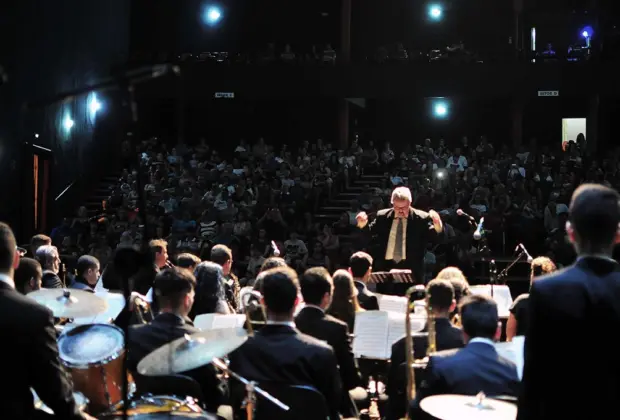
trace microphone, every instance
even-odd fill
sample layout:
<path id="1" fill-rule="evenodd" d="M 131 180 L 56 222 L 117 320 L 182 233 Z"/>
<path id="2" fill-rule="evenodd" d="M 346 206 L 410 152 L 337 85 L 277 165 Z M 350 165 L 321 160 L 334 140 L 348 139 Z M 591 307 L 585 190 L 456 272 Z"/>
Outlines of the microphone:
<path id="1" fill-rule="evenodd" d="M 273 254 L 275 257 L 279 257 L 281 254 L 281 253 L 274 240 L 271 241 L 271 246 Z"/>
<path id="2" fill-rule="evenodd" d="M 519 243 L 516 248 L 515 251 L 519 249 L 521 249 L 526 256 L 527 262 L 530 263 L 532 262 L 533 258 L 528 252 L 524 245 L 521 243 Z"/>
<path id="3" fill-rule="evenodd" d="M 482 237 L 483 233 L 483 229 L 484 217 L 482 217 L 479 222 L 477 226 L 477 228 L 473 235 L 474 240 L 480 240 Z"/>
<path id="4" fill-rule="evenodd" d="M 457 209 L 456 214 L 459 216 L 463 216 L 468 218 L 473 221 L 475 221 L 474 217 L 465 212 L 461 209 Z"/>

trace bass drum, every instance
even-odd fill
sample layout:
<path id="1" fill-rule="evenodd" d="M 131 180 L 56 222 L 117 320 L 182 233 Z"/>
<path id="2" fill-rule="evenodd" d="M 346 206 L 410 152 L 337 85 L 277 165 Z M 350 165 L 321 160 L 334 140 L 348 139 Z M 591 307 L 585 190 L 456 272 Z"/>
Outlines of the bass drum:
<path id="1" fill-rule="evenodd" d="M 127 418 L 134 420 L 154 420 L 172 418 L 188 418 L 210 420 L 217 420 L 217 417 L 211 415 L 202 410 L 198 404 L 191 398 L 182 399 L 172 396 L 144 396 L 139 399 L 132 401 L 127 411 Z M 123 406 L 122 403 L 114 407 L 112 411 L 104 414 L 98 415 L 99 419 L 119 420 L 123 418 Z"/>

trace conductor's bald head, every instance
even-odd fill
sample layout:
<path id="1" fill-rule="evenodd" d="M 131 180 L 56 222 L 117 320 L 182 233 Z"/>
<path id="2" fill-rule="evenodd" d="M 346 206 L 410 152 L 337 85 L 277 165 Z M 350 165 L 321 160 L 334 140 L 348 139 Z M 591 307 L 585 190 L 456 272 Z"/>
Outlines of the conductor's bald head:
<path id="1" fill-rule="evenodd" d="M 620 195 L 614 190 L 601 184 L 583 184 L 576 189 L 572 197 L 569 210 L 569 220 L 567 224 L 567 231 L 569 238 L 580 254 L 589 253 L 599 253 L 610 254 L 614 244 L 620 242 Z"/>

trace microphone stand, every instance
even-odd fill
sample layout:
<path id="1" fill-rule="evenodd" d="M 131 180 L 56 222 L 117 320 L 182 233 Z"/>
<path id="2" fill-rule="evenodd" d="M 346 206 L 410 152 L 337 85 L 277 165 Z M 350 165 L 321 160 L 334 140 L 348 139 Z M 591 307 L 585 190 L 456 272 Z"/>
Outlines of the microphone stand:
<path id="1" fill-rule="evenodd" d="M 490 287 L 490 294 L 493 299 L 494 296 L 494 286 L 497 280 L 497 270 L 496 263 L 494 259 L 492 259 L 489 263 L 489 267 Z"/>
<path id="2" fill-rule="evenodd" d="M 525 251 L 521 250 L 523 251 L 520 251 L 516 258 L 507 266 L 496 276 L 496 280 L 499 281 L 503 281 L 507 276 L 510 269 L 525 256 Z"/>

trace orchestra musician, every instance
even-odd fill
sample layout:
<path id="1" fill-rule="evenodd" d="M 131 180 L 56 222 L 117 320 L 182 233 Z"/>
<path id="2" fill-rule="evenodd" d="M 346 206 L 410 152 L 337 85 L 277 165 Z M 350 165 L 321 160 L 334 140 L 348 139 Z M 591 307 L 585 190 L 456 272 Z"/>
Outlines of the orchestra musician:
<path id="1" fill-rule="evenodd" d="M 514 336 L 524 336 L 528 328 L 529 322 L 528 323 L 529 309 L 528 304 L 529 294 L 525 293 L 517 297 L 514 301 L 510 309 L 510 314 L 506 326 L 506 340 L 511 342 Z M 530 265 L 530 287 L 534 280 L 540 276 L 552 273 L 557 270 L 556 266 L 550 258 L 546 257 L 538 257 L 533 259 Z"/>
<path id="2" fill-rule="evenodd" d="M 197 315 L 214 313 L 226 315 L 231 313 L 230 308 L 226 301 L 222 275 L 222 267 L 215 263 L 208 261 L 204 261 L 197 266 L 194 272 L 197 281 L 196 292 L 196 297 L 194 307 L 191 312 L 192 319 Z"/>
<path id="3" fill-rule="evenodd" d="M 529 313 L 529 326 L 526 334 L 523 391 L 518 404 L 518 420 L 534 420 L 554 418 L 572 419 L 608 417 L 615 412 L 620 391 L 620 360 L 617 353 L 618 335 L 620 331 L 620 266 L 611 258 L 614 245 L 620 243 L 620 195 L 613 189 L 597 184 L 583 184 L 576 189 L 571 198 L 566 232 L 578 255 L 577 261 L 571 266 L 533 281 L 528 299 Z"/>
<path id="4" fill-rule="evenodd" d="M 238 311 L 239 307 L 239 295 L 240 287 L 238 279 L 231 270 L 233 262 L 232 250 L 227 246 L 219 244 L 214 246 L 211 250 L 211 261 L 221 266 L 222 270 L 224 284 L 224 288 L 226 299 L 233 313 Z"/>
<path id="5" fill-rule="evenodd" d="M 376 244 L 373 254 L 376 268 L 381 271 L 388 271 L 392 269 L 406 269 L 411 270 L 416 282 L 421 283 L 424 278 L 424 256 L 429 242 L 438 242 L 443 240 L 444 233 L 442 220 L 437 212 L 433 210 L 427 212 L 411 207 L 412 199 L 411 191 L 406 187 L 398 187 L 392 193 L 391 200 L 392 208 L 378 211 L 373 221 L 369 223 L 368 216 L 365 212 L 359 213 L 356 217 L 358 228 L 363 229 L 375 238 L 371 243 Z M 401 287 L 387 287 L 384 293 L 399 294 L 404 294 L 405 290 L 400 291 Z"/>
<path id="6" fill-rule="evenodd" d="M 436 349 L 440 351 L 457 348 L 462 348 L 464 344 L 463 331 L 451 324 L 450 315 L 456 306 L 453 286 L 449 281 L 435 279 L 430 281 L 426 287 L 426 293 L 428 297 L 429 305 L 432 309 L 435 322 L 435 329 Z M 398 419 L 404 416 L 406 412 L 406 364 L 406 340 L 405 336 L 392 345 L 386 392 L 389 398 L 390 419 Z M 423 359 L 426 355 L 428 344 L 428 336 L 413 336 L 414 359 Z M 428 331 L 427 326 L 424 331 Z"/>
<path id="7" fill-rule="evenodd" d="M 327 311 L 328 314 L 346 323 L 350 332 L 354 331 L 356 313 L 366 311 L 359 305 L 357 290 L 354 284 L 353 279 L 349 271 L 343 269 L 339 269 L 332 275 L 333 285 L 333 291 L 332 300 Z"/>
<path id="8" fill-rule="evenodd" d="M 19 266 L 15 271 L 14 277 L 16 290 L 25 295 L 33 291 L 39 290 L 42 286 L 42 268 L 37 260 L 30 258 L 20 258 Z"/>
<path id="9" fill-rule="evenodd" d="M 361 307 L 366 310 L 379 310 L 379 306 L 377 297 L 367 289 L 367 284 L 372 273 L 373 258 L 365 252 L 360 251 L 353 254 L 349 260 L 349 270 L 352 276 L 358 292 L 357 298 Z"/>
<path id="10" fill-rule="evenodd" d="M 196 282 L 194 275 L 186 269 L 168 268 L 158 272 L 154 282 L 154 293 L 159 303 L 160 312 L 151 323 L 144 325 L 136 325 L 132 326 L 128 337 L 129 341 L 128 366 L 130 371 L 137 375 L 137 366 L 140 360 L 156 349 L 187 334 L 192 334 L 200 332 L 188 317 L 194 301 Z M 208 411 L 215 413 L 222 402 L 222 394 L 219 388 L 220 384 L 213 366 L 210 364 L 182 374 L 192 377 L 200 384 Z"/>
<path id="11" fill-rule="evenodd" d="M 39 247 L 46 245 L 52 245 L 52 240 L 49 236 L 42 234 L 37 234 L 31 237 L 28 253 L 28 258 L 36 258 L 36 252 Z"/>
<path id="12" fill-rule="evenodd" d="M 198 264 L 201 262 L 200 258 L 190 253 L 180 253 L 176 258 L 176 267 L 181 268 L 187 269 L 193 273 Z"/>
<path id="13" fill-rule="evenodd" d="M 322 267 L 309 268 L 301 277 L 300 282 L 301 291 L 304 301 L 304 306 L 295 318 L 295 324 L 301 332 L 328 343 L 333 349 L 338 363 L 340 375 L 343 387 L 343 401 L 340 411 L 345 417 L 357 416 L 357 412 L 347 392 L 362 386 L 361 376 L 355 361 L 349 336 L 349 329 L 347 324 L 325 313 L 332 300 L 333 290 L 333 283 L 332 278 L 328 271 Z M 353 397 L 361 400 L 367 397 L 366 392 L 355 392 Z"/>
<path id="14" fill-rule="evenodd" d="M 262 303 L 265 307 L 267 315 L 266 325 L 258 331 L 240 347 L 229 355 L 231 370 L 242 376 L 259 384 L 264 382 L 292 385 L 300 385 L 313 387 L 324 396 L 330 413 L 330 418 L 337 419 L 341 401 L 341 381 L 335 354 L 331 346 L 313 337 L 301 333 L 295 328 L 294 317 L 295 308 L 299 301 L 299 284 L 296 272 L 289 268 L 279 267 L 261 273 L 261 283 Z M 231 389 L 231 395 L 234 400 L 240 385 L 233 382 L 234 389 Z M 233 408 L 237 411 L 238 405 L 233 400 Z"/>
<path id="15" fill-rule="evenodd" d="M 464 348 L 442 351 L 431 355 L 424 373 L 424 378 L 410 407 L 409 419 L 430 418 L 420 408 L 420 401 L 429 396 L 444 394 L 476 395 L 481 392 L 488 396 L 506 396 L 515 397 L 519 394 L 520 384 L 516 365 L 498 354 L 493 343 L 501 337 L 501 324 L 499 320 L 497 304 L 491 297 L 480 295 L 472 295 L 464 298 L 460 306 L 460 316 L 462 321 L 464 338 L 467 343 Z"/>
<path id="16" fill-rule="evenodd" d="M 36 258 L 41 265 L 43 270 L 42 285 L 43 288 L 62 288 L 64 285 L 59 275 L 61 261 L 59 255 L 59 253 L 56 247 L 51 245 L 43 245 L 36 250 Z"/>
<path id="17" fill-rule="evenodd" d="M 56 418 L 69 419 L 93 419 L 88 415 L 79 411 L 73 396 L 72 382 L 60 363 L 52 313 L 46 308 L 16 291 L 13 277 L 15 268 L 19 265 L 19 257 L 16 252 L 16 240 L 8 224 L 0 223 L 0 329 L 5 337 L 11 344 L 0 346 L 0 358 L 6 362 L 3 368 L 3 376 L 7 382 L 0 396 L 2 407 L 2 417 L 9 419 L 28 419 L 39 416 L 33 404 L 32 387 L 46 405 L 55 413 Z"/>
<path id="18" fill-rule="evenodd" d="M 99 279 L 100 273 L 100 264 L 98 259 L 89 255 L 81 255 L 77 261 L 77 274 L 69 288 L 77 289 L 93 293 L 95 292 L 95 287 Z"/>
<path id="19" fill-rule="evenodd" d="M 471 294 L 468 281 L 463 272 L 459 268 L 452 266 L 443 268 L 437 275 L 435 279 L 442 280 L 447 280 L 452 284 L 454 291 L 454 298 L 456 302 L 456 306 L 450 315 L 450 319 L 456 326 L 460 326 L 460 322 L 458 314 L 458 306 L 460 303 L 462 298 Z"/>

